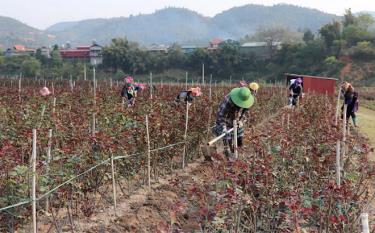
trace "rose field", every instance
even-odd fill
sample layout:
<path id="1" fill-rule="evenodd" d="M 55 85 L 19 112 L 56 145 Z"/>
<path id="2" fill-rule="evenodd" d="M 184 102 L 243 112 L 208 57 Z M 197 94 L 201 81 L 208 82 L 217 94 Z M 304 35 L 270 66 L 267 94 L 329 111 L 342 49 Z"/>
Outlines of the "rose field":
<path id="1" fill-rule="evenodd" d="M 174 99 L 180 91 L 194 86 L 190 83 L 159 83 L 138 93 L 134 107 L 129 108 L 124 105 L 120 95 L 122 84 L 111 80 L 99 81 L 93 85 L 91 81 L 43 80 L 9 78 L 0 80 L 0 232 L 32 232 L 35 223 L 39 232 L 299 232 L 332 232 L 361 232 L 364 213 L 369 213 L 370 231 L 375 232 L 373 210 L 370 204 L 374 197 L 375 166 L 367 159 L 371 149 L 366 138 L 351 127 L 346 131 L 339 116 L 336 125 L 337 96 L 307 94 L 297 109 L 286 108 L 287 88 L 280 85 L 262 84 L 254 105 L 250 110 L 250 119 L 245 126 L 245 146 L 238 150 L 238 159 L 228 159 L 222 154 L 220 142 L 211 162 L 203 161 L 203 148 L 214 136 L 212 132 L 219 103 L 231 89 L 230 84 L 201 85 L 203 96 L 196 98 L 188 109 L 185 104 L 175 105 Z M 38 92 L 45 85 L 54 93 L 43 98 Z"/>

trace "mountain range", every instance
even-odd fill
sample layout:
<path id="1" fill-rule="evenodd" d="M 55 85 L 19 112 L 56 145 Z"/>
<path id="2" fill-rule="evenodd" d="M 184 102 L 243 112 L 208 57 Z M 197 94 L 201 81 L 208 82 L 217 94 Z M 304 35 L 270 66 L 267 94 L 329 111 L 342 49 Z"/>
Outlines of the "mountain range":
<path id="1" fill-rule="evenodd" d="M 226 39 L 239 39 L 247 35 L 253 34 L 258 28 L 273 25 L 279 25 L 295 30 L 303 30 L 308 28 L 315 32 L 323 25 L 339 18 L 339 16 L 328 14 L 318 10 L 290 5 L 282 4 L 271 6 L 255 5 L 251 4 L 239 7 L 235 7 L 218 14 L 213 17 L 206 17 L 196 12 L 183 8 L 166 8 L 150 14 L 142 14 L 135 16 L 104 19 L 91 19 L 74 22 L 62 22 L 51 26 L 45 30 L 39 30 L 8 17 L 0 17 L 0 45 L 3 49 L 16 44 L 23 44 L 32 47 L 70 42 L 72 45 L 89 44 L 94 40 L 100 44 L 108 44 L 112 38 L 121 37 L 126 37 L 143 45 L 155 44 L 170 44 L 175 42 L 187 44 L 194 44 L 205 43 L 215 37 Z"/>

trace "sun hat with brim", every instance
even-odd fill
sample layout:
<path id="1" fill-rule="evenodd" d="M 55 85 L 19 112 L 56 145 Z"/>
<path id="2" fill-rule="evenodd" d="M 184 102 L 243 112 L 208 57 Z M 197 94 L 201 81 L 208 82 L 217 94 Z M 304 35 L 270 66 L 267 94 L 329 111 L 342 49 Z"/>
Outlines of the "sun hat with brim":
<path id="1" fill-rule="evenodd" d="M 254 103 L 254 98 L 251 94 L 250 90 L 249 89 L 245 87 L 240 87 L 242 88 L 234 88 L 230 93 L 230 97 L 234 104 L 241 108 L 250 108 Z"/>

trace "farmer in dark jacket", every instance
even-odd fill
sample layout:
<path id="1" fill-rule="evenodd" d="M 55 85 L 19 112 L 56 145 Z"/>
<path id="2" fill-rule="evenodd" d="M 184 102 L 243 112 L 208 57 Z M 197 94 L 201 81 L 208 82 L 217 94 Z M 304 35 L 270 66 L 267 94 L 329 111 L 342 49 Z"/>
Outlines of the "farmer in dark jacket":
<path id="1" fill-rule="evenodd" d="M 226 132 L 226 136 L 224 138 L 224 151 L 225 155 L 229 157 L 233 155 L 234 151 L 234 147 L 232 141 L 233 134 L 228 132 L 233 126 L 233 121 L 237 120 L 238 124 L 237 139 L 238 147 L 242 147 L 243 143 L 243 137 L 244 133 L 243 124 L 247 117 L 248 110 L 254 103 L 254 98 L 250 91 L 247 87 L 243 87 L 239 88 L 234 88 L 224 99 L 219 106 L 219 109 L 217 115 L 216 124 L 214 128 L 214 133 L 218 136 Z"/>
<path id="2" fill-rule="evenodd" d="M 289 105 L 296 106 L 300 97 L 302 96 L 302 89 L 303 91 L 302 84 L 302 80 L 301 78 L 297 78 L 294 82 L 294 83 L 291 84 L 289 88 L 290 93 L 289 98 Z"/>
<path id="3" fill-rule="evenodd" d="M 349 121 L 350 117 L 352 117 L 353 123 L 356 128 L 357 126 L 356 117 L 355 113 L 358 109 L 358 93 L 355 92 L 353 87 L 350 83 L 344 82 L 341 87 L 341 93 L 342 93 L 344 97 L 344 101 L 343 105 L 341 109 L 342 110 L 342 114 L 341 118 L 343 118 L 343 114 L 344 106 L 347 105 L 346 118 L 347 124 Z"/>

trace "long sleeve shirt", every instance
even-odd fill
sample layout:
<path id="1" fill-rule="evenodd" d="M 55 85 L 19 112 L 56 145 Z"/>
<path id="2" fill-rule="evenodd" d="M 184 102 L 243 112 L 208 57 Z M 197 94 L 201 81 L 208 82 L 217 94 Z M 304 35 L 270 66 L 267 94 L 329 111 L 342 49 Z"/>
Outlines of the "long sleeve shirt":
<path id="1" fill-rule="evenodd" d="M 301 95 L 302 91 L 302 86 L 300 85 L 295 84 L 297 83 L 293 83 L 289 88 L 289 90 L 293 92 L 293 97 L 295 98 Z"/>
<path id="2" fill-rule="evenodd" d="M 183 101 L 191 103 L 193 102 L 194 98 L 191 91 L 182 91 L 182 93 L 181 91 L 177 97 L 176 97 L 175 101 L 178 102 Z"/>
<path id="3" fill-rule="evenodd" d="M 216 125 L 222 127 L 226 126 L 228 130 L 229 129 L 233 127 L 233 121 L 236 120 L 246 120 L 248 113 L 248 109 L 243 109 L 235 105 L 232 100 L 231 100 L 229 95 L 227 95 L 224 99 L 219 106 L 219 110 L 217 114 Z"/>

